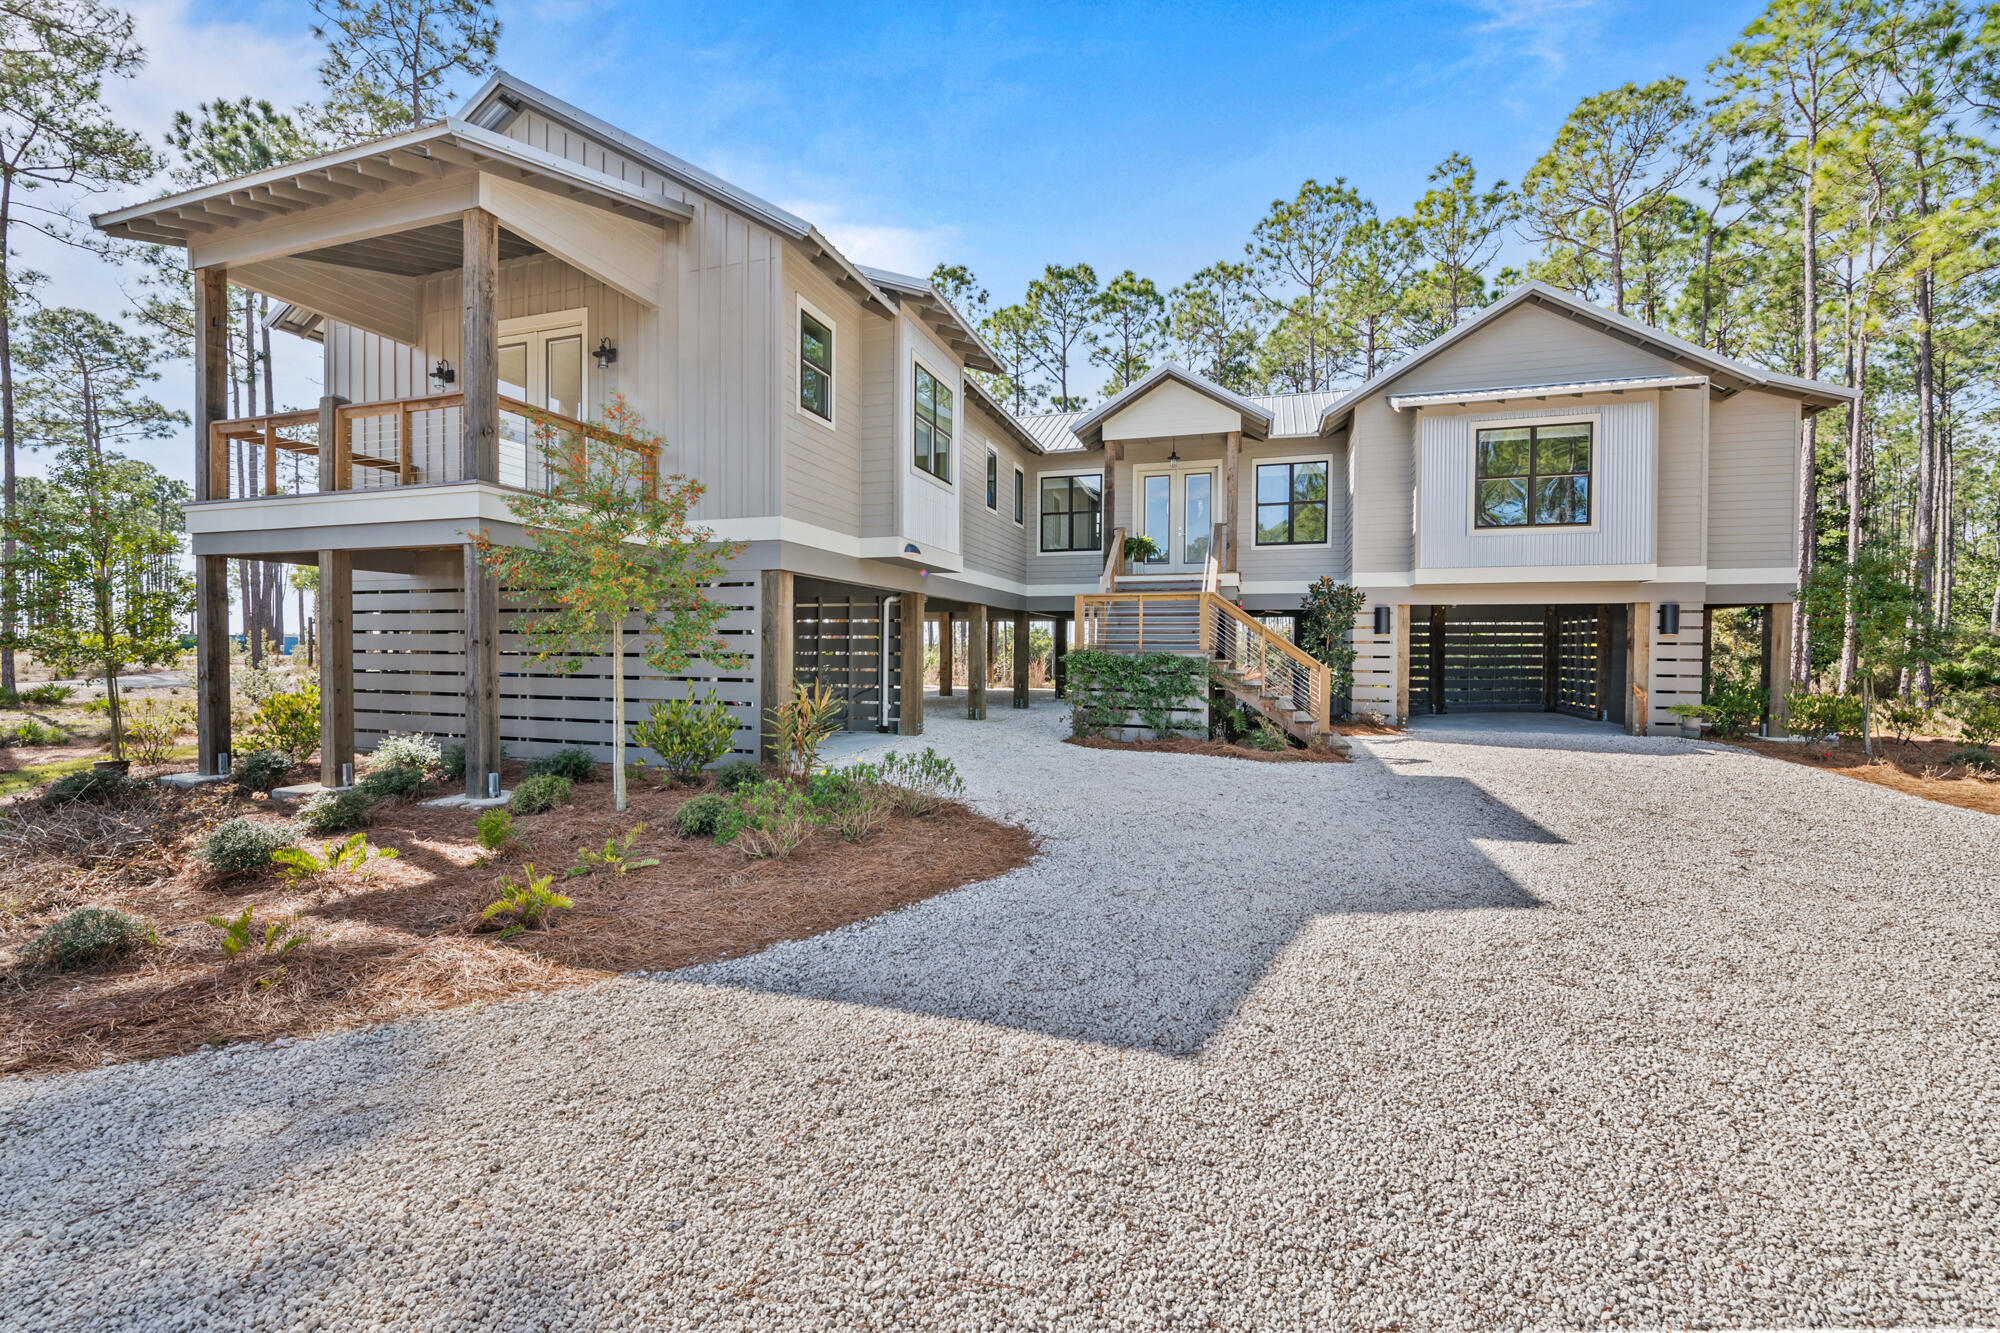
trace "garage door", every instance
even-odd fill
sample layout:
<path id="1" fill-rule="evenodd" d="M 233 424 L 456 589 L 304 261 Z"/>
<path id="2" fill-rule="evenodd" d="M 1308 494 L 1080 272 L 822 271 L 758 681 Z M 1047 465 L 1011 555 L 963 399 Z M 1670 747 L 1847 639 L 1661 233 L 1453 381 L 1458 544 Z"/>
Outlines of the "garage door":
<path id="1" fill-rule="evenodd" d="M 1412 706 L 1436 712 L 1559 711 L 1587 717 L 1602 717 L 1599 681 L 1607 642 L 1605 622 L 1619 623 L 1615 608 L 1589 606 L 1415 607 L 1411 625 Z"/>

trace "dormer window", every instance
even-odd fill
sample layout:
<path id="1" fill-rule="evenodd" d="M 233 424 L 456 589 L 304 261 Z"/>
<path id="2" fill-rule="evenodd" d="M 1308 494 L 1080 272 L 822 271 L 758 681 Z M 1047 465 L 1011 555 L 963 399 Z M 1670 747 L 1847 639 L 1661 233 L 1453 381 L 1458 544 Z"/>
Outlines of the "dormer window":
<path id="1" fill-rule="evenodd" d="M 1500 528 L 1527 526 L 1587 526 L 1591 520 L 1590 486 L 1593 448 L 1592 426 L 1588 422 L 1511 426 L 1480 429 L 1476 433 L 1475 527 Z"/>

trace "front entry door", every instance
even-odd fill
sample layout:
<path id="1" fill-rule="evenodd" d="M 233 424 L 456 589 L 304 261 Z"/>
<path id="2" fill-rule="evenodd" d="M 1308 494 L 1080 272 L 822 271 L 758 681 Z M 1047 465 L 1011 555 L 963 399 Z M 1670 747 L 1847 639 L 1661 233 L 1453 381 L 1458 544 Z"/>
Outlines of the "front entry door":
<path id="1" fill-rule="evenodd" d="M 1214 468 L 1143 471 L 1137 473 L 1139 514 L 1138 533 L 1152 538 L 1159 550 L 1144 565 L 1145 572 L 1184 573 L 1203 571 L 1209 557 L 1216 514 L 1217 472 Z"/>
<path id="2" fill-rule="evenodd" d="M 584 368 L 584 329 L 580 311 L 502 322 L 498 342 L 499 394 L 578 419 L 583 418 Z M 503 412 L 500 417 L 500 484 L 524 488 L 546 489 L 549 479 L 542 461 L 535 424 L 519 414 Z"/>

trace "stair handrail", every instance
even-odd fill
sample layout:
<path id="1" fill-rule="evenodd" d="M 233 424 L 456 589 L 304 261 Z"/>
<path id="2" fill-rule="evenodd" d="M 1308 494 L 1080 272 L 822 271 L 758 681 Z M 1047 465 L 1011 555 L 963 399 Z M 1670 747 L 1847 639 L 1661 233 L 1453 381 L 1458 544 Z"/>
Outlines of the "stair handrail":
<path id="1" fill-rule="evenodd" d="M 1306 673 L 1310 708 L 1317 730 L 1331 731 L 1331 668 L 1271 629 L 1217 592 L 1203 593 L 1204 619 L 1218 613 L 1246 632 L 1257 642 L 1261 653 L 1275 652 Z"/>
<path id="2" fill-rule="evenodd" d="M 1121 526 L 1114 529 L 1100 577 L 1099 592 L 1110 592 L 1115 590 L 1118 571 L 1122 564 L 1126 529 Z"/>

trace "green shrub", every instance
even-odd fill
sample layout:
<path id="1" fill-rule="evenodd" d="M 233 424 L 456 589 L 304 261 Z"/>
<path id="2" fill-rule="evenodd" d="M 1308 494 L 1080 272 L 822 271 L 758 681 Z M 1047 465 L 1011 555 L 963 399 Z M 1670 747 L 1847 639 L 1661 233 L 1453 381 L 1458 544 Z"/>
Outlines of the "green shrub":
<path id="1" fill-rule="evenodd" d="M 199 858 L 213 872 L 226 875 L 259 870 L 271 865 L 272 854 L 296 841 L 297 831 L 291 824 L 260 821 L 238 816 L 217 827 L 203 842 Z"/>
<path id="2" fill-rule="evenodd" d="M 385 766 L 373 766 L 356 784 L 356 788 L 374 802 L 393 797 L 404 798 L 414 797 L 420 789 L 423 779 L 422 771 L 417 768 L 397 765 Z"/>
<path id="3" fill-rule="evenodd" d="M 644 832 L 647 825 L 641 823 L 633 828 L 621 839 L 607 838 L 602 849 L 583 847 L 578 850 L 576 861 L 566 873 L 566 877 L 588 876 L 599 869 L 610 869 L 616 877 L 622 877 L 631 870 L 654 867 L 660 864 L 658 858 L 636 858 L 631 854 L 638 839 Z"/>
<path id="4" fill-rule="evenodd" d="M 268 792 L 282 783 L 294 766 L 290 756 L 270 750 L 256 750 L 232 760 L 230 778 L 233 784 L 242 790 L 256 792 Z"/>
<path id="5" fill-rule="evenodd" d="M 534 864 L 529 863 L 524 866 L 523 882 L 517 884 L 511 876 L 503 876 L 498 887 L 502 897 L 482 911 L 482 922 L 504 912 L 514 912 L 516 920 L 500 932 L 500 938 L 505 939 L 523 931 L 544 926 L 557 910 L 567 910 L 574 907 L 573 900 L 552 889 L 553 875 L 536 876 Z"/>
<path id="6" fill-rule="evenodd" d="M 1985 748 L 2000 739 L 2000 700 L 1991 695 L 1979 692 L 1967 692 L 1953 696 L 1948 705 L 1948 710 L 1958 725 L 1962 738 L 1971 746 Z"/>
<path id="7" fill-rule="evenodd" d="M 646 720 L 631 727 L 632 741 L 654 751 L 675 780 L 685 782 L 694 779 L 702 770 L 728 752 L 735 738 L 736 722 L 728 707 L 711 692 L 701 699 L 679 699 L 653 705 Z"/>
<path id="8" fill-rule="evenodd" d="M 809 835 L 818 818 L 806 793 L 786 781 L 767 780 L 738 790 L 717 826 L 716 841 L 734 844 L 744 855 L 758 859 L 787 859 Z"/>
<path id="9" fill-rule="evenodd" d="M 272 861 L 281 867 L 281 873 L 288 882 L 297 883 L 340 871 L 357 871 L 361 879 L 368 879 L 371 873 L 364 868 L 370 860 L 399 858 L 400 852 L 394 848 L 378 848 L 368 843 L 365 833 L 358 831 L 351 834 L 343 841 L 331 841 L 325 844 L 322 852 L 317 854 L 307 847 L 284 847 L 272 852 Z"/>
<path id="10" fill-rule="evenodd" d="M 720 765 L 713 771 L 713 779 L 719 790 L 733 792 L 747 785 L 764 781 L 766 776 L 761 764 L 750 758 L 739 758 Z"/>
<path id="11" fill-rule="evenodd" d="M 317 750 L 320 738 L 320 703 L 318 687 L 315 682 L 308 682 L 297 690 L 272 695 L 259 705 L 250 722 L 249 735 L 259 748 L 275 750 L 290 755 L 295 763 L 303 763 Z"/>
<path id="12" fill-rule="evenodd" d="M 1953 762 L 1975 770 L 1991 772 L 2000 771 L 2000 758 L 1983 748 L 1968 746 L 1962 746 L 1953 753 Z"/>
<path id="13" fill-rule="evenodd" d="M 1079 736 L 1093 736 L 1126 724 L 1128 718 L 1136 715 L 1147 729 L 1159 735 L 1197 732 L 1197 724 L 1172 717 L 1173 710 L 1206 694 L 1208 665 L 1198 657 L 1172 653 L 1124 654 L 1091 649 L 1067 654 L 1067 691 L 1072 704 L 1072 731 Z"/>
<path id="14" fill-rule="evenodd" d="M 23 720 L 16 729 L 14 740 L 16 744 L 32 747 L 45 747 L 63 745 L 70 739 L 69 731 L 59 726 L 45 723 L 33 718 Z"/>
<path id="15" fill-rule="evenodd" d="M 439 768 L 444 778 L 452 782 L 463 783 L 466 771 L 466 746 L 461 742 L 451 742 L 443 747 L 440 754 Z"/>
<path id="16" fill-rule="evenodd" d="M 693 797 L 681 805 L 675 815 L 676 831 L 682 839 L 716 835 L 731 806 L 729 798 L 715 793 L 707 793 Z"/>
<path id="17" fill-rule="evenodd" d="M 57 707 L 66 703 L 74 696 L 74 687 L 51 682 L 34 686 L 19 692 L 18 699 L 29 705 L 43 707 Z"/>
<path id="18" fill-rule="evenodd" d="M 1309 586 L 1301 605 L 1296 646 L 1331 669 L 1331 692 L 1336 697 L 1350 696 L 1353 691 L 1353 668 L 1358 651 L 1351 637 L 1359 615 L 1366 604 L 1366 595 L 1350 585 L 1338 583 L 1324 575 Z"/>
<path id="19" fill-rule="evenodd" d="M 1907 743 L 1911 736 L 1929 728 L 1934 718 L 1934 709 L 1920 700 L 1889 699 L 1878 706 L 1878 729 L 1887 731 L 1903 743 Z"/>
<path id="20" fill-rule="evenodd" d="M 347 832 L 365 825 L 369 821 L 375 800 L 356 787 L 343 790 L 323 790 L 310 797 L 299 809 L 296 821 L 310 833 L 321 836 Z"/>
<path id="21" fill-rule="evenodd" d="M 196 709 L 187 702 L 149 699 L 139 702 L 125 717 L 125 742 L 127 754 L 137 763 L 143 765 L 158 765 L 170 760 L 181 737 L 195 727 Z"/>
<path id="22" fill-rule="evenodd" d="M 442 755 L 437 741 L 425 734 L 390 734 L 378 742 L 371 754 L 371 763 L 374 769 L 397 767 L 412 769 L 421 774 L 436 771 L 442 766 Z M 458 778 L 463 779 L 463 757 L 461 753 Z"/>
<path id="23" fill-rule="evenodd" d="M 862 780 L 879 780 L 879 772 L 871 765 L 856 764 L 852 769 L 824 769 L 811 774 L 806 788 L 809 801 L 816 809 L 832 809 L 849 800 Z"/>
<path id="24" fill-rule="evenodd" d="M 485 810 L 477 820 L 476 832 L 479 845 L 486 851 L 498 851 L 510 843 L 515 837 L 514 817 L 508 810 L 496 807 Z"/>
<path id="25" fill-rule="evenodd" d="M 545 813 L 567 803 L 571 799 L 572 787 L 570 779 L 559 774 L 543 772 L 524 778 L 516 787 L 509 799 L 508 809 L 516 814 L 525 815 Z"/>
<path id="26" fill-rule="evenodd" d="M 965 786 L 952 761 L 928 746 L 920 753 L 895 752 L 886 756 L 879 766 L 880 781 L 895 790 L 897 802 L 906 812 L 917 815 L 934 814 L 943 804 L 961 795 Z"/>
<path id="27" fill-rule="evenodd" d="M 222 933 L 220 944 L 226 956 L 233 959 L 248 949 L 272 955 L 281 955 L 307 941 L 311 937 L 297 930 L 295 923 L 266 920 L 260 934 L 253 925 L 253 905 L 246 905 L 241 913 L 234 917 L 209 915 L 204 922 Z"/>
<path id="28" fill-rule="evenodd" d="M 1278 752 L 1290 748 L 1290 743 L 1284 734 L 1262 716 L 1256 716 L 1254 723 L 1242 736 L 1241 742 L 1245 747 L 1264 752 Z"/>
<path id="29" fill-rule="evenodd" d="M 40 798 L 45 807 L 53 808 L 81 801 L 100 803 L 130 791 L 140 784 L 122 773 L 106 769 L 86 768 L 63 776 L 48 784 Z"/>
<path id="30" fill-rule="evenodd" d="M 1866 705 L 1860 697 L 1842 694 L 1795 691 L 1787 695 L 1790 730 L 1797 734 L 1813 736 L 1836 735 L 1843 738 L 1857 737 L 1862 734 L 1867 715 Z"/>
<path id="31" fill-rule="evenodd" d="M 61 970 L 81 968 L 125 953 L 142 944 L 158 942 L 150 924 L 111 908 L 85 907 L 76 909 L 40 932 L 20 950 L 25 959 Z"/>
<path id="32" fill-rule="evenodd" d="M 594 775 L 595 761 L 590 752 L 580 747 L 567 747 L 532 760 L 527 767 L 531 776 L 553 775 L 572 783 L 590 782 Z"/>

